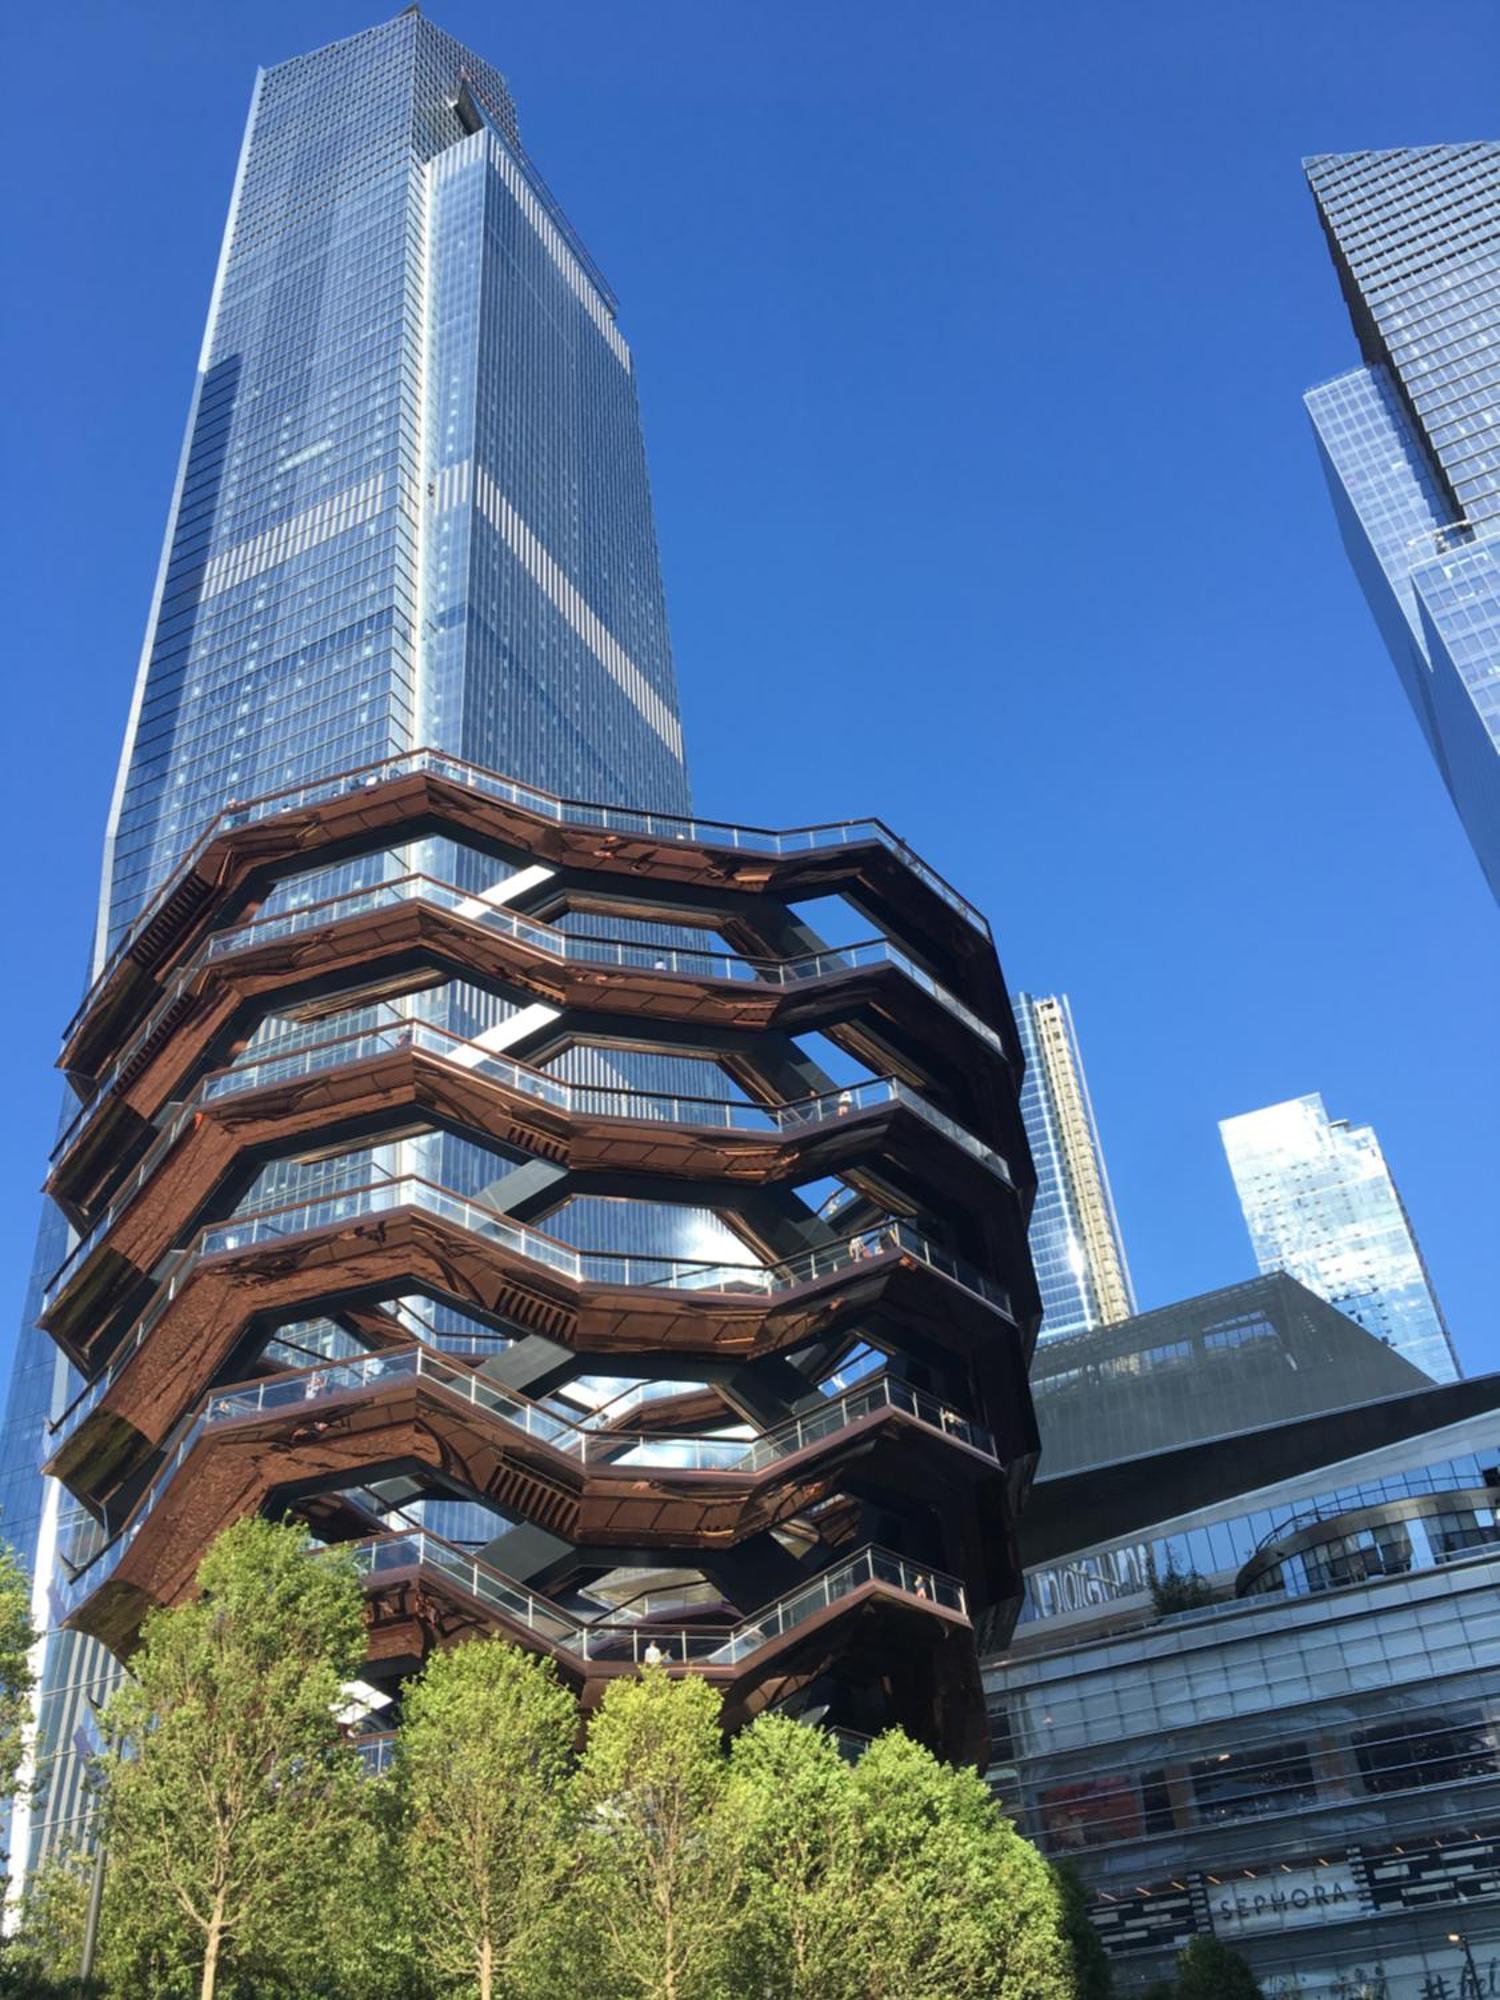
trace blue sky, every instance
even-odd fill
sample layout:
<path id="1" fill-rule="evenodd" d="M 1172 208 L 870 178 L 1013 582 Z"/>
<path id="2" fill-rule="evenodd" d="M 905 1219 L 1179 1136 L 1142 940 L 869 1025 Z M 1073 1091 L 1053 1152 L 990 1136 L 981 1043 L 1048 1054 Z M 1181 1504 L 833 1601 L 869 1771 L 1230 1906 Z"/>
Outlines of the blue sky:
<path id="1" fill-rule="evenodd" d="M 428 11 L 508 73 L 530 148 L 617 290 L 638 364 L 697 800 L 703 812 L 776 825 L 876 811 L 990 911 L 1012 985 L 1071 993 L 1140 1297 L 1154 1305 L 1251 1274 L 1252 1264 L 1214 1121 L 1307 1090 L 1382 1135 L 1468 1368 L 1499 1367 L 1495 1180 L 1500 923 L 1343 559 L 1299 397 L 1358 358 L 1298 162 L 1303 153 L 1492 136 L 1500 17 L 1490 4 L 1449 4 L 1440 36 L 1406 0 L 914 5 L 881 0 L 577 0 L 497 6 L 453 0 Z M 18 168 L 6 324 L 9 441 L 5 818 L 9 1144 L 0 1157 L 0 1342 L 18 1313 L 57 1090 L 48 1068 L 81 982 L 104 821 L 253 70 L 378 19 L 360 0 L 62 0 L 9 13 L 10 159 Z"/>

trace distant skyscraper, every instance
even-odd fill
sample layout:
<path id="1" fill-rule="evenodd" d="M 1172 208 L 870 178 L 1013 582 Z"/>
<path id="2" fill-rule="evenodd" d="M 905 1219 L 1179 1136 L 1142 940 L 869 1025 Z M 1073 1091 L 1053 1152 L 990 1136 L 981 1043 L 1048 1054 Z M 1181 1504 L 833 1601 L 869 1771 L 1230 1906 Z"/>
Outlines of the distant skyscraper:
<path id="1" fill-rule="evenodd" d="M 1451 1339 L 1403 1204 L 1373 1129 L 1330 1119 L 1320 1095 L 1313 1094 L 1221 1121 L 1219 1129 L 1261 1272 L 1285 1271 L 1351 1317 L 1435 1380 L 1453 1380 L 1460 1372 Z"/>
<path id="2" fill-rule="evenodd" d="M 1043 1304 L 1042 1339 L 1081 1332 L 1134 1315 L 1136 1304 L 1067 996 L 1016 995 L 1015 1012 L 1026 1061 L 1021 1106 L 1039 1182 L 1030 1228 L 1030 1244 Z"/>
<path id="3" fill-rule="evenodd" d="M 1346 547 L 1425 736 L 1491 887 L 1500 897 L 1500 143 L 1476 143 L 1313 157 L 1305 163 L 1366 365 L 1312 390 L 1307 397 Z"/>

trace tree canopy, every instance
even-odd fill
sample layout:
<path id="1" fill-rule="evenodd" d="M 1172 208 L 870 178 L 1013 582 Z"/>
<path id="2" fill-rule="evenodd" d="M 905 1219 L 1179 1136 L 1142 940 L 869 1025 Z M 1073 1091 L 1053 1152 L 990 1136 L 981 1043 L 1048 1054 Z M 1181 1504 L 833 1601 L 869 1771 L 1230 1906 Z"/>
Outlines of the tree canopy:
<path id="1" fill-rule="evenodd" d="M 327 1907 L 364 1805 L 357 1762 L 337 1723 L 342 1687 L 358 1669 L 363 1649 L 362 1595 L 351 1563 L 328 1554 L 309 1561 L 304 1533 L 252 1518 L 226 1530 L 202 1559 L 195 1601 L 148 1616 L 129 1679 L 111 1700 L 104 1721 L 110 1746 L 103 1828 L 108 1847 L 113 1970 L 143 1993 L 192 1992 L 213 2000 L 225 1967 L 256 1976 L 270 1992 L 273 1973 L 313 1963 L 335 1913 Z"/>
<path id="2" fill-rule="evenodd" d="M 470 1982 L 483 2000 L 516 1987 L 529 1960 L 548 1950 L 546 1933 L 554 1896 L 568 1867 L 569 1805 L 567 1787 L 576 1720 L 574 1701 L 550 1667 L 497 1640 L 478 1640 L 434 1656 L 423 1675 L 407 1688 L 393 1783 L 398 1871 L 417 1948 L 443 1976 Z"/>
<path id="3" fill-rule="evenodd" d="M 253 1521 L 226 1531 L 203 1560 L 196 1599 L 148 1618 L 130 1681 L 107 1710 L 108 1753 L 100 1767 L 107 1864 L 96 1994 L 107 2000 L 531 2000 L 740 2000 L 1098 2000 L 1109 1988 L 1079 1975 L 1081 1904 L 1003 1817 L 975 1772 L 950 1768 L 898 1731 L 878 1738 L 851 1764 L 831 1735 L 771 1712 L 725 1744 L 716 1689 L 659 1665 L 611 1681 L 583 1731 L 573 1697 L 546 1660 L 496 1639 L 475 1637 L 435 1656 L 403 1689 L 389 1777 L 365 1777 L 340 1717 L 365 1647 L 360 1587 L 349 1562 L 292 1529 Z M 72 1993 L 90 1865 L 75 1854 L 40 1872 L 10 1962 L 40 1992 Z"/>

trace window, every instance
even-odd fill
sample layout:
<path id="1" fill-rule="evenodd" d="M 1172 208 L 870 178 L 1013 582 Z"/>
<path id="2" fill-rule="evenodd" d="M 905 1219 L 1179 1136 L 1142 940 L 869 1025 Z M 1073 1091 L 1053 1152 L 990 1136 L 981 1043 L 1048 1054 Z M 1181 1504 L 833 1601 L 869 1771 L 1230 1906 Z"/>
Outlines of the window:
<path id="1" fill-rule="evenodd" d="M 1202 1817 L 1209 1821 L 1224 1821 L 1285 1811 L 1312 1801 L 1316 1795 L 1315 1775 L 1303 1744 L 1293 1744 L 1271 1755 L 1227 1752 L 1193 1763 L 1189 1770 L 1195 1802 Z"/>
<path id="2" fill-rule="evenodd" d="M 1379 1793 L 1450 1783 L 1500 1772 L 1495 1729 L 1477 1711 L 1444 1717 L 1391 1718 L 1377 1727 L 1356 1734 L 1352 1740 L 1366 1790 Z"/>

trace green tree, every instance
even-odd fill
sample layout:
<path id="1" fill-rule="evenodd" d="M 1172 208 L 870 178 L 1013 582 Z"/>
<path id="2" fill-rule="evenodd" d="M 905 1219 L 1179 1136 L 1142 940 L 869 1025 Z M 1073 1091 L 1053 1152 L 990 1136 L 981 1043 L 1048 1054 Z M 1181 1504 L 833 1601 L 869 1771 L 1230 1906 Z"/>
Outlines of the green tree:
<path id="1" fill-rule="evenodd" d="M 1089 1917 L 1087 1889 L 1071 1861 L 1061 1860 L 1051 1865 L 1061 1901 L 1061 1929 L 1071 1957 L 1075 2000 L 1111 2000 L 1114 1990 L 1112 1970 L 1101 1939 Z"/>
<path id="2" fill-rule="evenodd" d="M 31 2000 L 70 1995 L 80 1990 L 77 1978 L 93 1864 L 91 1854 L 71 1847 L 57 1851 L 28 1876 L 13 1934 L 8 1938 L 0 1973 L 0 1996 L 31 1996 Z"/>
<path id="3" fill-rule="evenodd" d="M 122 1990 L 170 1994 L 186 1990 L 189 1969 L 202 2000 L 242 1978 L 266 1994 L 287 1983 L 308 1996 L 329 1990 L 325 1941 L 367 1804 L 356 1761 L 336 1722 L 342 1684 L 354 1675 L 363 1651 L 362 1595 L 352 1564 L 333 1553 L 311 1553 L 305 1533 L 261 1520 L 245 1520 L 222 1533 L 201 1562 L 195 1601 L 148 1615 L 129 1680 L 106 1711 L 104 1830 L 109 1846 L 108 1961 Z"/>
<path id="4" fill-rule="evenodd" d="M 861 2000 L 867 1989 L 868 1936 L 863 1909 L 860 1840 L 853 1773 L 828 1734 L 770 1713 L 741 1733 L 731 1750 L 728 1782 L 719 1808 L 722 1836 L 734 1850 L 741 1897 L 739 1989 L 772 2000 Z"/>
<path id="5" fill-rule="evenodd" d="M 0 1798 L 14 1795 L 26 1747 L 26 1730 L 34 1681 L 29 1655 L 37 1637 L 30 1615 L 30 1583 L 12 1548 L 0 1542 Z"/>
<path id="6" fill-rule="evenodd" d="M 1177 1570 L 1174 1557 L 1169 1556 L 1167 1569 L 1159 1577 L 1152 1566 L 1150 1584 L 1154 1612 L 1158 1618 L 1189 1611 L 1203 1609 L 1222 1601 L 1223 1594 L 1195 1569 Z"/>
<path id="7" fill-rule="evenodd" d="M 854 1769 L 862 1833 L 864 1904 L 871 1938 L 867 2000 L 1048 2000 L 1071 2000 L 1073 1981 L 1059 1894 L 1047 1865 L 994 1806 L 976 1773 L 943 1765 L 899 1731 L 878 1738 Z"/>
<path id="8" fill-rule="evenodd" d="M 1175 1989 L 1176 2000 L 1262 2000 L 1262 1990 L 1246 1960 L 1237 1952 L 1210 1936 L 1194 1939 L 1178 1956 Z"/>
<path id="9" fill-rule="evenodd" d="M 399 1864 L 415 1945 L 441 1975 L 476 1986 L 481 2000 L 523 1990 L 525 1969 L 547 1956 L 543 1934 L 568 1857 L 567 1783 L 576 1723 L 575 1702 L 550 1665 L 498 1640 L 483 1638 L 436 1655 L 404 1690 L 394 1783 L 398 1820 Z"/>
<path id="10" fill-rule="evenodd" d="M 733 1949 L 734 1859 L 715 1815 L 727 1782 L 727 1765 L 722 1751 L 717 1691 L 695 1676 L 675 1681 L 660 1667 L 647 1667 L 639 1677 L 613 1681 L 592 1721 L 574 1786 L 579 1823 L 574 1913 L 589 1960 L 585 1990 L 603 1996 L 648 1996 L 648 2000 L 710 2000 L 724 1991 Z"/>

